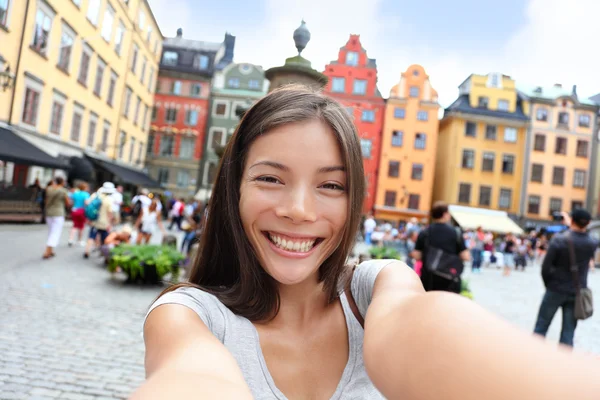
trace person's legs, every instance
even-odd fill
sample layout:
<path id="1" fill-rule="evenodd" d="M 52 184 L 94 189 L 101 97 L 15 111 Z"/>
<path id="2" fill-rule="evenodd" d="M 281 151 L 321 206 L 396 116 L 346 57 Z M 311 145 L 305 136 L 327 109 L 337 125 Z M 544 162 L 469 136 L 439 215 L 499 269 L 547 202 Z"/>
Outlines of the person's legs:
<path id="1" fill-rule="evenodd" d="M 144 244 L 149 244 L 152 234 L 150 233 L 144 233 Z"/>
<path id="2" fill-rule="evenodd" d="M 574 335 L 577 324 L 577 319 L 575 318 L 575 314 L 574 310 L 575 306 L 575 296 L 571 296 L 565 295 L 564 301 L 562 305 L 562 326 L 560 338 L 560 343 L 573 347 L 574 343 Z"/>
<path id="3" fill-rule="evenodd" d="M 371 232 L 367 232 L 365 235 L 365 243 L 368 245 L 372 244 L 371 243 Z"/>
<path id="4" fill-rule="evenodd" d="M 90 251 L 96 240 L 97 234 L 98 236 L 98 231 L 95 227 L 91 226 L 90 229 L 89 235 L 84 251 L 84 258 L 88 258 L 89 256 Z"/>
<path id="5" fill-rule="evenodd" d="M 562 296 L 558 293 L 552 292 L 547 290 L 543 298 L 539 311 L 537 319 L 534 330 L 534 333 L 545 336 L 556 312 L 561 305 L 563 301 Z"/>
<path id="6" fill-rule="evenodd" d="M 54 233 L 56 222 L 56 218 L 58 217 L 46 217 L 45 219 L 48 227 L 48 233 L 46 246 L 45 251 L 43 255 L 44 258 L 49 258 L 52 254 L 53 252 L 52 247 L 53 249 L 52 243 L 53 243 L 55 239 L 54 240 L 55 233 Z"/>

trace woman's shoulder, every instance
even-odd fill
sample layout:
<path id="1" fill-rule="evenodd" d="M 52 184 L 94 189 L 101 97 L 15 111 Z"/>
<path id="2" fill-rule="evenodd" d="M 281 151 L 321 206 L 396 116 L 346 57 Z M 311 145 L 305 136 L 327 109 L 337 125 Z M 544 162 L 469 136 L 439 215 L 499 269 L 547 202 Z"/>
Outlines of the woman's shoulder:
<path id="1" fill-rule="evenodd" d="M 357 265 L 354 270 L 351 282 L 351 293 L 362 316 L 366 316 L 366 311 L 371 301 L 376 280 L 379 274 L 386 266 L 393 265 L 397 265 L 401 268 L 403 267 L 410 268 L 400 261 L 395 259 L 376 259 L 365 261 Z"/>
<path id="2" fill-rule="evenodd" d="M 222 341 L 225 333 L 226 323 L 231 312 L 216 296 L 197 287 L 191 286 L 184 286 L 164 294 L 154 301 L 147 312 L 146 317 L 155 309 L 160 306 L 166 304 L 176 304 L 184 306 L 194 311 L 214 335 Z"/>

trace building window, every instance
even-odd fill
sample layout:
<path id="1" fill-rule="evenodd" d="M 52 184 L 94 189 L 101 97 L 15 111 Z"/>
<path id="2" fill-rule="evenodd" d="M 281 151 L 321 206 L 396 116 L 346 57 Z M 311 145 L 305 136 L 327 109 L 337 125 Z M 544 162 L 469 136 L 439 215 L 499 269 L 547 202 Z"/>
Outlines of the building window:
<path id="1" fill-rule="evenodd" d="M 125 132 L 121 130 L 118 145 L 118 158 L 121 160 L 123 160 L 124 152 L 125 145 L 127 140 L 127 136 Z"/>
<path id="2" fill-rule="evenodd" d="M 149 45 L 150 44 L 152 35 L 152 31 L 153 31 L 152 27 L 149 25 L 147 28 L 146 41 Z"/>
<path id="3" fill-rule="evenodd" d="M 83 85 L 87 87 L 87 81 L 91 56 L 91 52 L 84 47 L 82 50 L 82 53 L 78 78 L 78 82 Z"/>
<path id="4" fill-rule="evenodd" d="M 103 79 L 103 75 L 105 70 L 105 64 L 102 60 L 98 59 L 94 89 L 94 94 L 98 96 L 99 97 L 101 96 L 101 92 Z"/>
<path id="5" fill-rule="evenodd" d="M 475 154 L 474 150 L 463 150 L 462 159 L 462 168 L 469 169 L 473 169 L 474 167 Z"/>
<path id="6" fill-rule="evenodd" d="M 423 179 L 423 164 L 415 163 L 413 163 L 412 168 L 411 175 L 411 179 L 414 180 L 419 180 L 419 181 Z"/>
<path id="7" fill-rule="evenodd" d="M 585 170 L 580 170 L 576 169 L 574 172 L 573 185 L 574 188 L 585 188 L 586 172 Z"/>
<path id="8" fill-rule="evenodd" d="M 138 45 L 134 43 L 133 48 L 131 64 L 131 69 L 130 67 L 131 72 L 135 75 L 136 71 L 138 54 L 139 54 L 139 49 Z"/>
<path id="9" fill-rule="evenodd" d="M 8 14 L 9 0 L 0 0 L 0 25 L 7 27 Z"/>
<path id="10" fill-rule="evenodd" d="M 145 23 L 145 14 L 143 10 L 141 10 L 139 11 L 138 22 L 138 26 L 141 31 L 145 30 L 144 29 Z"/>
<path id="11" fill-rule="evenodd" d="M 189 171 L 185 170 L 179 170 L 177 173 L 177 187 L 182 188 L 186 188 L 189 184 Z"/>
<path id="12" fill-rule="evenodd" d="M 144 144 L 143 142 L 139 142 L 138 147 L 137 157 L 135 163 L 137 164 L 141 164 L 143 155 L 142 154 L 144 148 Z"/>
<path id="13" fill-rule="evenodd" d="M 240 82 L 239 78 L 235 77 L 228 79 L 228 81 L 227 86 L 230 88 L 239 88 L 240 86 Z"/>
<path id="14" fill-rule="evenodd" d="M 75 36 L 69 28 L 64 25 L 63 24 L 62 31 L 60 49 L 59 54 L 59 58 L 57 66 L 65 72 L 69 72 L 70 60 Z"/>
<path id="15" fill-rule="evenodd" d="M 540 204 L 541 200 L 540 196 L 536 195 L 530 195 L 528 198 L 528 213 L 530 214 L 534 214 L 536 215 L 540 213 Z"/>
<path id="16" fill-rule="evenodd" d="M 479 205 L 481 206 L 485 206 L 489 207 L 491 205 L 491 201 L 492 189 L 490 186 L 480 186 L 479 195 Z"/>
<path id="17" fill-rule="evenodd" d="M 405 109 L 403 108 L 395 108 L 394 111 L 394 118 L 399 119 L 404 119 L 405 117 Z"/>
<path id="18" fill-rule="evenodd" d="M 38 110 L 39 106 L 40 94 L 39 92 L 28 87 L 26 88 L 25 99 L 24 107 L 22 117 L 22 121 L 27 124 L 35 126 L 37 122 Z"/>
<path id="19" fill-rule="evenodd" d="M 163 55 L 162 62 L 164 65 L 169 66 L 176 66 L 178 62 L 178 53 L 173 51 L 165 51 Z"/>
<path id="20" fill-rule="evenodd" d="M 160 144 L 160 148 L 159 153 L 161 157 L 170 157 L 173 155 L 173 151 L 174 137 L 170 135 L 164 135 L 161 137 Z"/>
<path id="21" fill-rule="evenodd" d="M 158 106 L 154 105 L 152 109 L 151 119 L 152 121 L 156 121 L 157 120 L 158 112 Z"/>
<path id="22" fill-rule="evenodd" d="M 584 203 L 581 201 L 572 201 L 571 204 L 571 210 L 582 209 L 584 208 Z"/>
<path id="23" fill-rule="evenodd" d="M 553 167 L 552 184 L 561 186 L 564 185 L 565 168 L 563 167 L 555 167 L 557 166 Z"/>
<path id="24" fill-rule="evenodd" d="M 213 129 L 209 134 L 209 139 L 210 147 L 213 151 L 214 150 L 221 146 L 225 135 L 225 133 L 223 129 Z"/>
<path id="25" fill-rule="evenodd" d="M 116 72 L 112 71 L 111 70 L 111 75 L 109 85 L 107 97 L 107 104 L 111 106 L 113 106 L 114 95 L 117 78 Z"/>
<path id="26" fill-rule="evenodd" d="M 359 94 L 363 95 L 366 94 L 367 84 L 367 80 L 355 79 L 353 83 L 353 94 Z"/>
<path id="27" fill-rule="evenodd" d="M 132 93 L 132 89 L 128 87 L 126 89 L 126 93 L 124 101 L 123 117 L 128 118 L 129 114 L 129 110 L 131 99 Z"/>
<path id="28" fill-rule="evenodd" d="M 558 213 L 562 211 L 562 199 L 558 198 L 550 198 L 550 205 L 549 214 L 552 215 L 555 213 Z"/>
<path id="29" fill-rule="evenodd" d="M 53 16 L 49 10 L 44 9 L 44 7 L 40 7 L 37 11 L 36 16 L 33 40 L 32 46 L 39 54 L 47 55 L 47 51 L 48 47 L 49 37 L 51 29 Z"/>
<path id="30" fill-rule="evenodd" d="M 589 127 L 590 125 L 590 118 L 589 114 L 580 114 L 579 117 L 579 126 L 582 127 Z"/>
<path id="31" fill-rule="evenodd" d="M 542 164 L 532 164 L 531 178 L 531 182 L 535 182 L 542 183 L 543 181 L 543 177 L 544 165 Z"/>
<path id="32" fill-rule="evenodd" d="M 195 138 L 189 138 L 185 137 L 187 138 L 182 138 L 180 142 L 180 146 L 179 157 L 182 159 L 191 159 L 193 158 L 195 143 Z"/>
<path id="33" fill-rule="evenodd" d="M 408 204 L 408 208 L 414 210 L 418 210 L 419 208 L 420 199 L 420 195 L 416 194 L 409 194 Z"/>
<path id="34" fill-rule="evenodd" d="M 126 28 L 124 24 L 120 19 L 117 28 L 115 38 L 115 46 L 114 48 L 116 53 L 119 55 L 121 54 L 122 45 Z"/>
<path id="35" fill-rule="evenodd" d="M 418 98 L 420 92 L 419 87 L 415 86 L 411 86 L 409 90 L 409 96 L 414 98 Z"/>
<path id="36" fill-rule="evenodd" d="M 505 127 L 504 132 L 504 141 L 510 143 L 516 143 L 517 141 L 517 129 L 515 128 Z"/>
<path id="37" fill-rule="evenodd" d="M 481 108 L 485 108 L 487 109 L 489 105 L 489 98 L 484 96 L 480 96 L 478 99 L 478 107 Z"/>
<path id="38" fill-rule="evenodd" d="M 186 125 L 193 126 L 197 125 L 198 121 L 198 118 L 199 114 L 197 110 L 189 110 L 186 112 L 185 121 Z"/>
<path id="39" fill-rule="evenodd" d="M 201 91 L 202 87 L 201 84 L 197 83 L 191 85 L 191 91 L 190 95 L 194 97 L 200 97 L 201 95 Z"/>
<path id="40" fill-rule="evenodd" d="M 363 110 L 362 113 L 361 120 L 365 122 L 374 122 L 375 120 L 375 112 L 372 110 Z"/>
<path id="41" fill-rule="evenodd" d="M 148 138 L 147 148 L 146 150 L 147 154 L 154 154 L 155 135 L 154 131 L 149 133 Z"/>
<path id="42" fill-rule="evenodd" d="M 97 25 L 99 16 L 101 0 L 89 0 L 88 4 L 87 17 L 90 22 L 95 26 Z"/>
<path id="43" fill-rule="evenodd" d="M 537 121 L 547 121 L 548 119 L 548 110 L 545 108 L 538 108 L 536 113 L 536 117 Z M 538 209 L 539 207 L 539 196 L 538 198 Z M 533 196 L 536 197 L 538 196 Z"/>
<path id="44" fill-rule="evenodd" d="M 158 182 L 163 186 L 168 184 L 169 180 L 169 169 L 167 168 L 159 168 L 158 171 Z"/>
<path id="45" fill-rule="evenodd" d="M 558 154 L 566 155 L 567 151 L 567 139 L 565 138 L 558 137 L 556 138 L 555 153 Z"/>
<path id="46" fill-rule="evenodd" d="M 508 189 L 500 189 L 499 205 L 497 206 L 501 209 L 510 209 L 511 205 L 512 190 Z"/>
<path id="47" fill-rule="evenodd" d="M 372 147 L 372 141 L 369 139 L 361 139 L 361 145 L 362 157 L 368 159 L 372 158 L 371 157 Z"/>
<path id="48" fill-rule="evenodd" d="M 417 149 L 421 149 L 421 150 L 426 148 L 426 134 L 424 133 L 417 133 L 415 136 L 414 148 Z"/>
<path id="49" fill-rule="evenodd" d="M 568 129 L 569 121 L 569 113 L 567 112 L 560 112 L 559 115 L 558 122 L 558 126 L 567 127 Z"/>
<path id="50" fill-rule="evenodd" d="M 259 90 L 260 88 L 260 84 L 259 80 L 253 79 L 252 79 L 248 81 L 248 85 L 249 89 L 255 90 Z"/>
<path id="51" fill-rule="evenodd" d="M 63 115 L 64 105 L 58 101 L 54 101 L 52 107 L 51 123 L 50 128 L 50 132 L 56 134 L 60 135 L 61 131 Z"/>
<path id="52" fill-rule="evenodd" d="M 140 81 L 142 84 L 142 85 L 144 84 L 146 68 L 147 64 L 147 58 L 144 56 L 143 58 L 141 72 L 140 77 Z"/>
<path id="53" fill-rule="evenodd" d="M 497 126 L 495 125 L 486 125 L 486 129 L 485 138 L 488 140 L 496 140 L 497 138 Z"/>
<path id="54" fill-rule="evenodd" d="M 543 134 L 535 134 L 534 145 L 534 150 L 537 151 L 545 151 L 546 140 L 546 136 Z"/>
<path id="55" fill-rule="evenodd" d="M 152 86 L 153 88 L 154 80 L 154 68 L 150 67 L 150 70 L 148 84 L 148 89 L 151 93 L 153 91 Z"/>
<path id="56" fill-rule="evenodd" d="M 94 148 L 95 141 L 95 137 L 97 125 L 97 118 L 94 114 L 90 114 L 90 120 L 89 118 L 88 128 L 87 147 L 92 148 Z"/>
<path id="57" fill-rule="evenodd" d="M 348 51 L 346 55 L 346 65 L 353 66 L 357 66 L 358 62 L 358 53 L 356 52 L 352 52 Z"/>
<path id="58" fill-rule="evenodd" d="M 588 158 L 588 150 L 589 142 L 586 140 L 577 140 L 576 155 L 578 157 Z"/>
<path id="59" fill-rule="evenodd" d="M 175 123 L 177 119 L 177 109 L 175 108 L 167 108 L 166 111 L 165 121 L 168 123 Z"/>
<path id="60" fill-rule="evenodd" d="M 112 28 L 114 20 L 115 11 L 108 3 L 105 11 L 102 28 L 101 35 L 107 42 L 110 42 L 112 34 Z"/>
<path id="61" fill-rule="evenodd" d="M 470 202 L 471 188 L 471 184 L 465 183 L 459 183 L 459 188 L 458 203 L 467 204 L 471 203 Z"/>
<path id="62" fill-rule="evenodd" d="M 227 115 L 227 103 L 214 103 L 213 108 L 213 113 L 214 115 L 223 117 Z"/>
<path id="63" fill-rule="evenodd" d="M 138 95 L 137 98 L 134 115 L 133 123 L 137 126 L 138 124 L 139 114 L 141 103 L 141 99 Z"/>
<path id="64" fill-rule="evenodd" d="M 392 146 L 396 147 L 400 147 L 403 146 L 403 131 L 393 131 L 392 134 Z"/>
<path id="65" fill-rule="evenodd" d="M 208 162 L 210 163 L 207 163 L 206 172 L 206 177 L 205 184 L 209 185 L 213 185 L 216 178 L 217 172 L 217 164 L 212 162 Z"/>
<path id="66" fill-rule="evenodd" d="M 502 99 L 498 100 L 498 110 L 501 111 L 509 111 L 509 104 L 508 100 L 505 100 Z"/>
<path id="67" fill-rule="evenodd" d="M 175 81 L 173 81 L 171 91 L 172 94 L 179 95 L 181 94 L 182 84 L 182 82 L 177 80 Z"/>
<path id="68" fill-rule="evenodd" d="M 80 139 L 81 126 L 82 122 L 82 111 L 76 108 L 74 111 L 73 116 L 72 122 L 70 139 L 74 142 L 79 143 Z"/>
<path id="69" fill-rule="evenodd" d="M 332 92 L 338 93 L 342 93 L 345 92 L 345 78 L 341 77 L 333 77 L 332 80 Z"/>
<path id="70" fill-rule="evenodd" d="M 108 139 L 110 131 L 110 125 L 109 123 L 105 121 L 103 129 L 102 139 L 101 146 L 101 151 L 105 153 L 106 153 L 108 145 Z"/>
<path id="71" fill-rule="evenodd" d="M 396 205 L 396 195 L 397 195 L 396 191 L 385 191 L 385 194 L 384 205 L 388 207 L 395 207 Z"/>
<path id="72" fill-rule="evenodd" d="M 133 157 L 136 141 L 135 137 L 131 137 L 131 141 L 130 145 L 129 150 L 128 162 L 131 163 L 133 162 Z"/>
<path id="73" fill-rule="evenodd" d="M 209 61 L 209 57 L 205 55 L 195 55 L 193 63 L 193 67 L 196 69 L 202 70 L 206 70 L 208 67 Z M 171 65 L 177 65 L 175 64 L 177 63 L 173 64 Z"/>
<path id="74" fill-rule="evenodd" d="M 465 136 L 472 137 L 476 137 L 477 125 L 475 122 L 466 122 L 465 131 Z"/>
<path id="75" fill-rule="evenodd" d="M 400 167 L 400 162 L 398 161 L 389 161 L 388 166 L 388 177 L 399 177 Z"/>
<path id="76" fill-rule="evenodd" d="M 514 172 L 515 156 L 513 155 L 509 155 L 505 154 L 503 155 L 502 166 L 502 173 L 505 174 L 513 174 Z"/>
<path id="77" fill-rule="evenodd" d="M 484 152 L 483 154 L 482 171 L 484 171 L 493 172 L 494 168 L 495 158 L 495 153 L 491 152 Z"/>
<path id="78" fill-rule="evenodd" d="M 417 116 L 417 120 L 422 121 L 427 121 L 428 119 L 428 115 L 427 111 L 418 111 Z"/>

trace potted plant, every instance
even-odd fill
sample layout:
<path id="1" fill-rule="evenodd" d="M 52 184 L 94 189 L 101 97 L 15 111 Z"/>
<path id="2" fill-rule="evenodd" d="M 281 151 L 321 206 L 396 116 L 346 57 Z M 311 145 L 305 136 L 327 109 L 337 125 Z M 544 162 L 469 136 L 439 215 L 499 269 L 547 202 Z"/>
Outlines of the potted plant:
<path id="1" fill-rule="evenodd" d="M 372 259 L 395 259 L 400 260 L 401 256 L 398 250 L 390 247 L 372 247 L 369 251 Z"/>
<path id="2" fill-rule="evenodd" d="M 120 245 L 111 250 L 111 254 L 108 268 L 111 273 L 115 273 L 118 267 L 128 276 L 127 282 L 133 283 L 138 282 L 153 284 L 159 284 L 162 280 L 164 276 L 170 273 L 172 282 L 177 282 L 179 278 L 179 272 L 180 262 L 185 259 L 182 254 L 172 247 L 168 246 L 146 245 Z"/>

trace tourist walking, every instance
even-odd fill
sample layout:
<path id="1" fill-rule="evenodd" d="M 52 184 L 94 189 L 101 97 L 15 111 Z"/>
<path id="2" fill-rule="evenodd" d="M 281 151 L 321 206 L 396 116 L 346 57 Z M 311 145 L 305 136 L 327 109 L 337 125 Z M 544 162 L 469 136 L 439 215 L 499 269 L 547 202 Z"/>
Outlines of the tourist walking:
<path id="1" fill-rule="evenodd" d="M 472 271 L 474 273 L 481 273 L 482 258 L 483 256 L 485 238 L 485 234 L 482 228 L 478 227 L 475 231 L 469 233 L 469 247 L 471 255 Z"/>
<path id="2" fill-rule="evenodd" d="M 83 231 L 86 222 L 85 207 L 90 196 L 87 183 L 83 182 L 77 185 L 77 189 L 69 195 L 72 202 L 71 215 L 71 219 L 73 223 L 73 226 L 70 232 L 68 244 L 70 248 L 73 244 L 76 236 L 80 246 L 85 246 L 85 242 L 82 240 L 83 236 Z"/>
<path id="3" fill-rule="evenodd" d="M 95 215 L 95 219 L 90 219 L 90 231 L 87 243 L 84 252 L 84 258 L 89 258 L 91 248 L 96 244 L 100 248 L 108 235 L 113 222 L 113 201 L 111 195 L 116 191 L 113 182 L 105 182 L 101 188 L 93 195 L 89 199 L 89 207 L 95 209 L 91 212 Z"/>
<path id="4" fill-rule="evenodd" d="M 164 235 L 166 232 L 162 223 L 162 217 L 158 207 L 158 200 L 153 200 L 148 208 L 143 208 L 136 223 L 138 229 L 138 233 L 136 241 L 136 244 L 148 244 L 153 234 L 159 229 L 160 229 Z"/>
<path id="5" fill-rule="evenodd" d="M 53 183 L 46 188 L 45 206 L 46 218 L 46 222 L 48 226 L 48 236 L 45 251 L 43 255 L 43 259 L 47 259 L 56 255 L 54 251 L 60 240 L 65 219 L 66 212 L 66 208 L 70 203 L 69 194 L 64 185 L 64 179 L 61 177 L 56 177 Z"/>
<path id="6" fill-rule="evenodd" d="M 564 220 L 569 230 L 560 234 L 556 234 L 550 241 L 547 252 L 542 264 L 542 277 L 546 290 L 540 306 L 534 332 L 541 335 L 545 336 L 558 308 L 562 308 L 562 325 L 560 337 L 560 343 L 570 346 L 574 345 L 574 337 L 577 321 L 575 310 L 576 295 L 579 288 L 587 288 L 587 280 L 590 263 L 599 244 L 597 240 L 591 237 L 587 231 L 587 227 L 591 219 L 590 213 L 583 209 L 575 209 L 570 217 L 564 212 Z"/>
<path id="7" fill-rule="evenodd" d="M 517 244 L 515 236 L 511 233 L 507 233 L 505 237 L 503 245 L 503 263 L 504 267 L 503 272 L 503 276 L 510 276 L 511 269 L 515 267 L 515 253 Z"/>
<path id="8" fill-rule="evenodd" d="M 171 222 L 168 229 L 171 230 L 173 229 L 173 225 L 175 224 L 179 230 L 182 230 L 181 224 L 183 219 L 185 207 L 185 199 L 181 198 L 175 202 L 172 207 L 171 212 Z"/>
<path id="9" fill-rule="evenodd" d="M 113 209 L 112 209 L 114 224 L 115 226 L 121 224 L 121 208 L 123 204 L 123 186 L 117 186 L 115 191 L 112 195 L 113 205 Z"/>
<path id="10" fill-rule="evenodd" d="M 377 224 L 371 213 L 369 213 L 366 218 L 363 224 L 364 237 L 366 245 L 371 245 L 372 241 L 371 236 L 375 229 L 377 225 Z"/>

